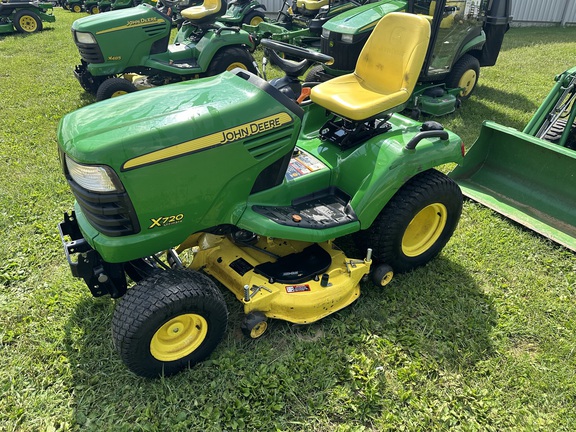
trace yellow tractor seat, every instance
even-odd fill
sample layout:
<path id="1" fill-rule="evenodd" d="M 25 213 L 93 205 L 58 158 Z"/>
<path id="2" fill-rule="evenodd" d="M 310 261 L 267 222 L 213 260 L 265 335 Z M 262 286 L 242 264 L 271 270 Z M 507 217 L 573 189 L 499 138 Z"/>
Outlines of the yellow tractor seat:
<path id="1" fill-rule="evenodd" d="M 223 15 L 226 10 L 224 0 L 204 0 L 202 4 L 197 6 L 193 6 L 182 10 L 181 15 L 183 18 L 191 20 L 197 22 L 204 22 L 213 19 L 217 16 Z"/>
<path id="2" fill-rule="evenodd" d="M 424 62 L 430 38 L 430 24 L 426 18 L 418 15 L 403 13 L 390 13 L 382 18 L 372 32 L 360 54 L 354 72 L 327 81 L 312 88 L 310 97 L 313 102 L 342 117 L 352 120 L 363 120 L 372 118 L 378 115 L 401 111 L 408 100 L 416 84 Z"/>
<path id="3" fill-rule="evenodd" d="M 328 5 L 329 1 L 327 0 L 297 0 L 296 4 L 298 9 L 304 9 L 308 11 L 318 11 L 322 6 L 327 5 Z"/>

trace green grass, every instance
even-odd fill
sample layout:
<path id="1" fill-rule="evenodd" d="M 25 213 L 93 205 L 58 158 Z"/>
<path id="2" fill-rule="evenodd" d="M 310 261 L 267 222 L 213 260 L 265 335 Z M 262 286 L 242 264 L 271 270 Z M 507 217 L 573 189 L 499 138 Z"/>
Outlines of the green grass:
<path id="1" fill-rule="evenodd" d="M 171 431 L 273 430 L 292 431 L 470 430 L 573 431 L 576 426 L 576 260 L 574 254 L 474 203 L 466 202 L 460 226 L 442 254 L 429 265 L 410 274 L 398 276 L 385 290 L 366 285 L 359 300 L 344 310 L 306 327 L 276 321 L 263 339 L 251 342 L 240 335 L 241 305 L 225 292 L 230 314 L 230 326 L 225 338 L 207 362 L 169 379 L 146 380 L 129 373 L 113 350 L 109 327 L 114 303 L 110 299 L 93 299 L 84 284 L 71 277 L 55 227 L 74 200 L 60 172 L 56 146 L 56 129 L 61 116 L 91 101 L 71 74 L 79 58 L 70 36 L 70 23 L 79 16 L 56 8 L 57 21 L 40 34 L 0 36 L 0 196 L 2 244 L 0 256 L 0 431 L 84 430 Z M 474 142 L 484 118 L 522 129 L 551 86 L 554 75 L 573 65 L 576 54 L 576 32 L 569 28 L 513 28 L 508 34 L 497 66 L 483 70 L 478 91 L 458 112 L 440 120 L 463 137 L 468 147 Z"/>

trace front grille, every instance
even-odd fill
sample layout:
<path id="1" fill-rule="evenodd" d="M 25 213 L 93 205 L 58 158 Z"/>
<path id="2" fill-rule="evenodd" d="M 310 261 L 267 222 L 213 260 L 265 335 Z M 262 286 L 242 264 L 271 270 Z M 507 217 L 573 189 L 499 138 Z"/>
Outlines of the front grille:
<path id="1" fill-rule="evenodd" d="M 140 226 L 131 202 L 127 193 L 123 192 L 119 193 L 106 194 L 91 192 L 81 187 L 69 177 L 67 177 L 68 182 L 79 206 L 82 210 L 83 214 L 94 228 L 103 234 L 113 237 L 123 236 L 138 233 L 140 230 Z"/>
<path id="2" fill-rule="evenodd" d="M 341 42 L 341 34 L 335 32 L 331 32 L 329 38 L 321 37 L 321 52 L 333 57 L 335 61 L 330 67 L 331 69 L 347 71 L 351 71 L 355 69 L 356 63 L 361 51 L 365 44 L 371 32 L 362 33 L 354 36 L 354 43 L 345 43 Z"/>
<path id="3" fill-rule="evenodd" d="M 73 29 L 73 38 L 75 42 L 81 57 L 86 63 L 104 63 L 104 58 L 100 48 L 98 44 L 87 44 L 79 43 L 76 38 L 75 32 Z"/>

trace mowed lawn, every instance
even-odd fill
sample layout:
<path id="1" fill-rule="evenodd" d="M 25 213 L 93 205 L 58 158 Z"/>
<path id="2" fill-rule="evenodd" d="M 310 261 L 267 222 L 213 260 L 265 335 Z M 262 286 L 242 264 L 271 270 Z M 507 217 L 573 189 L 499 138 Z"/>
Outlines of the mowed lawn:
<path id="1" fill-rule="evenodd" d="M 93 299 L 85 285 L 71 276 L 55 226 L 74 201 L 60 171 L 55 130 L 62 115 L 94 101 L 81 88 L 71 73 L 80 59 L 69 32 L 72 21 L 81 16 L 56 8 L 57 21 L 36 35 L 0 35 L 0 200 L 2 243 L 0 250 L 0 431 L 386 431 L 505 431 L 576 431 L 576 255 L 468 200 L 456 233 L 439 257 L 422 269 L 397 277 L 384 289 L 365 284 L 360 299 L 349 307 L 314 324 L 300 327 L 276 320 L 263 338 L 251 342 L 240 334 L 241 305 L 225 291 L 231 321 L 223 341 L 207 361 L 172 378 L 153 380 L 136 377 L 125 368 L 111 344 L 110 323 L 114 302 L 108 298 Z M 554 76 L 576 63 L 576 31 L 572 28 L 513 28 L 508 32 L 497 66 L 482 70 L 478 90 L 456 113 L 438 120 L 459 134 L 470 148 L 486 118 L 521 130 L 552 86 Z"/>

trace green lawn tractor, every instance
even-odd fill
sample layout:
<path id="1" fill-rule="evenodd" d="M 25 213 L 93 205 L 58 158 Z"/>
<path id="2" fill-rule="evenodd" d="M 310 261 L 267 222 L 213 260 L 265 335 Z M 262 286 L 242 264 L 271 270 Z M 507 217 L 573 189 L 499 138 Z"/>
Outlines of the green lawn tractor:
<path id="1" fill-rule="evenodd" d="M 100 12 L 105 12 L 122 9 L 131 8 L 143 3 L 148 4 L 154 6 L 157 4 L 157 0 L 100 0 L 98 3 L 98 8 Z"/>
<path id="2" fill-rule="evenodd" d="M 70 11 L 75 13 L 79 13 L 84 11 L 84 0 L 65 0 L 63 4 L 63 8 Z"/>
<path id="3" fill-rule="evenodd" d="M 449 174 L 461 187 L 465 195 L 570 249 L 576 251 L 576 136 L 576 66 L 556 77 L 556 84 L 522 132 L 490 121 L 484 122 L 478 139 L 468 152 L 463 164 Z"/>
<path id="4" fill-rule="evenodd" d="M 88 14 L 93 15 L 99 13 L 100 13 L 99 4 L 98 0 L 85 0 L 84 3 L 84 9 Z"/>
<path id="5" fill-rule="evenodd" d="M 216 21 L 217 17 L 224 13 L 224 0 L 205 0 L 203 4 L 185 9 L 182 14 L 186 20 L 178 31 L 174 43 L 169 44 L 172 22 L 169 16 L 147 4 L 128 9 L 113 11 L 76 20 L 72 26 L 73 37 L 81 56 L 81 64 L 76 67 L 75 75 L 83 88 L 101 100 L 142 89 L 189 79 L 215 75 L 238 66 L 257 74 L 257 66 L 250 53 L 255 46 L 249 34 L 236 27 L 229 27 Z"/>
<path id="6" fill-rule="evenodd" d="M 348 87 L 335 89 L 331 81 L 312 87 L 309 99 L 299 104 L 285 95 L 295 93 L 294 83 L 279 79 L 269 83 L 241 68 L 216 76 L 164 86 L 92 104 L 62 118 L 58 132 L 59 150 L 64 174 L 76 198 L 73 214 L 66 213 L 59 229 L 72 273 L 85 281 L 94 296 L 118 297 L 112 322 L 113 343 L 127 367 L 137 374 L 149 377 L 172 375 L 206 358 L 221 340 L 229 320 L 226 303 L 214 279 L 230 290 L 244 307 L 243 333 L 257 339 L 267 330 L 269 318 L 300 324 L 312 323 L 349 305 L 360 296 L 360 281 L 369 276 L 379 287 L 388 284 L 394 272 L 406 272 L 429 262 L 440 252 L 456 228 L 462 208 L 462 194 L 455 183 L 433 167 L 463 160 L 462 140 L 436 122 L 421 123 L 396 114 L 407 101 L 423 63 L 431 32 L 428 19 L 411 14 L 390 14 L 382 19 L 364 48 Z M 304 59 L 300 62 L 281 59 L 282 68 L 291 76 L 299 76 L 313 61 L 330 59 L 323 54 L 265 39 L 262 46 Z M 363 258 L 349 258 L 332 240 L 353 234 Z"/>
<path id="7" fill-rule="evenodd" d="M 258 40 L 267 38 L 292 44 L 310 49 L 320 50 L 320 37 L 322 29 L 322 25 L 330 19 L 346 11 L 359 6 L 361 2 L 354 0 L 293 0 L 292 6 L 288 6 L 288 0 L 284 0 L 283 5 L 275 21 L 265 21 L 257 23 L 244 24 L 242 28 L 248 32 Z"/>
<path id="8" fill-rule="evenodd" d="M 256 26 L 265 20 L 265 16 L 264 11 L 266 11 L 266 7 L 257 0 L 233 0 L 228 3 L 226 14 L 219 18 L 219 21 L 224 23 L 229 26 L 241 26 L 244 24 Z"/>
<path id="9" fill-rule="evenodd" d="M 495 65 L 505 33 L 509 27 L 510 20 L 511 0 L 385 0 L 375 3 L 370 3 L 339 15 L 325 23 L 322 30 L 321 51 L 333 57 L 336 61 L 331 65 L 318 65 L 312 68 L 305 78 L 309 81 L 323 81 L 349 72 L 354 69 L 357 57 L 375 25 L 384 14 L 399 11 L 404 11 L 425 16 L 431 21 L 432 39 L 417 86 L 407 107 L 414 119 L 422 113 L 435 116 L 440 116 L 453 112 L 465 98 L 470 97 L 478 80 L 481 67 Z"/>
<path id="10" fill-rule="evenodd" d="M 16 32 L 25 33 L 34 33 L 43 29 L 43 22 L 55 22 L 55 17 L 53 14 L 53 5 L 50 3 L 40 3 L 36 1 L 18 1 L 10 0 L 0 2 L 0 34 Z"/>

